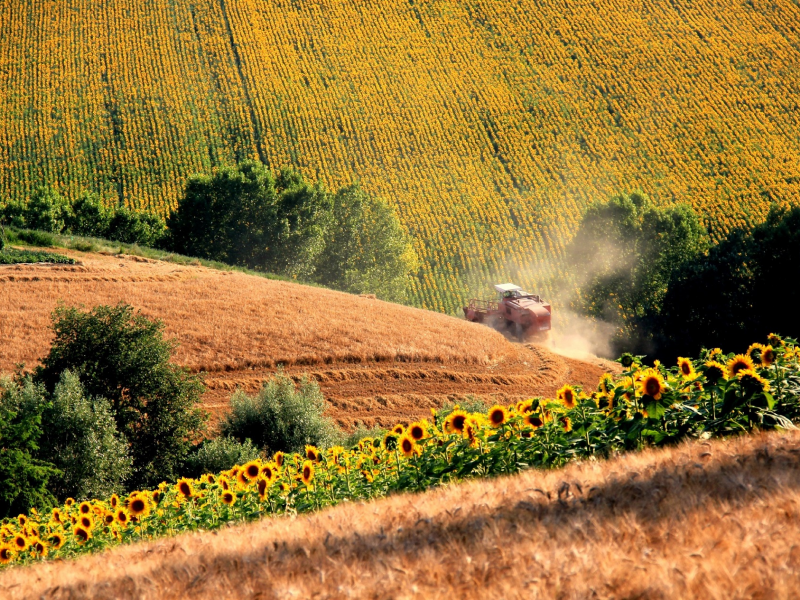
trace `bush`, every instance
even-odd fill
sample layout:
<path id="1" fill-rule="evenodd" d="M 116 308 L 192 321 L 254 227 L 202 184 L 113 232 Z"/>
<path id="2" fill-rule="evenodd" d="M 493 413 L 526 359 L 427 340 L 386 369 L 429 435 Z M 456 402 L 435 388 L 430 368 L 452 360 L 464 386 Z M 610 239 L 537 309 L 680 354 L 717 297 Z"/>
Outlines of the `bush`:
<path id="1" fill-rule="evenodd" d="M 72 204 L 72 218 L 69 225 L 70 231 L 74 234 L 92 237 L 107 237 L 111 220 L 113 216 L 113 212 L 105 208 L 100 197 L 95 194 L 88 193 L 84 193 Z"/>
<path id="2" fill-rule="evenodd" d="M 50 234 L 45 232 L 33 230 L 21 230 L 16 232 L 15 236 L 17 240 L 33 246 L 46 247 L 55 247 L 55 238 Z"/>
<path id="3" fill-rule="evenodd" d="M 122 303 L 116 306 L 98 306 L 87 312 L 71 307 L 60 306 L 53 313 L 54 343 L 36 373 L 36 380 L 44 384 L 52 394 L 66 369 L 76 373 L 88 396 L 109 399 L 118 430 L 128 439 L 133 460 L 133 472 L 130 485 L 140 487 L 175 478 L 191 448 L 191 441 L 201 436 L 205 423 L 198 407 L 203 388 L 200 378 L 169 362 L 176 343 L 163 337 L 163 324 L 135 313 L 132 307 Z"/>
<path id="4" fill-rule="evenodd" d="M 260 456 L 260 451 L 248 438 L 242 443 L 230 437 L 219 437 L 202 443 L 188 456 L 185 466 L 182 470 L 183 475 L 191 477 L 198 477 L 206 473 L 218 473 L 239 464 L 243 464 Z"/>
<path id="5" fill-rule="evenodd" d="M 118 433 L 110 403 L 104 398 L 88 398 L 78 376 L 65 370 L 55 387 L 51 402 L 47 403 L 42 413 L 42 425 L 47 434 L 42 437 L 38 454 L 39 458 L 53 463 L 62 473 L 50 479 L 49 489 L 62 501 L 68 497 L 79 499 L 108 496 L 123 491 L 123 483 L 131 474 L 131 460 L 128 454 L 127 440 Z"/>
<path id="6" fill-rule="evenodd" d="M 68 201 L 52 188 L 42 187 L 35 191 L 25 209 L 24 216 L 26 228 L 58 234 L 66 229 L 72 217 L 72 208 Z"/>
<path id="7" fill-rule="evenodd" d="M 75 264 L 76 260 L 62 255 L 49 252 L 35 252 L 24 250 L 17 250 L 12 248 L 8 248 L 0 252 L 0 264 L 6 265 L 15 264 L 43 263 L 64 264 Z"/>
<path id="8" fill-rule="evenodd" d="M 231 399 L 231 410 L 221 424 L 221 433 L 243 442 L 248 439 L 265 451 L 299 451 L 308 443 L 325 449 L 341 440 L 342 434 L 332 420 L 323 416 L 325 401 L 318 384 L 304 376 L 298 386 L 284 373 L 280 372 L 267 381 L 261 391 L 253 398 L 239 389 Z"/>
<path id="9" fill-rule="evenodd" d="M 19 382 L 5 380 L 0 382 L 0 518 L 27 512 L 34 507 L 41 509 L 47 508 L 55 504 L 55 499 L 48 489 L 48 481 L 59 473 L 52 465 L 36 458 L 38 443 L 42 433 L 42 411 L 45 407 L 44 398 L 44 390 L 29 379 Z"/>
<path id="10" fill-rule="evenodd" d="M 158 245 L 165 233 L 165 224 L 159 217 L 146 213 L 133 212 L 124 207 L 119 207 L 112 215 L 109 222 L 106 237 L 111 240 L 126 243 L 154 247 Z"/>

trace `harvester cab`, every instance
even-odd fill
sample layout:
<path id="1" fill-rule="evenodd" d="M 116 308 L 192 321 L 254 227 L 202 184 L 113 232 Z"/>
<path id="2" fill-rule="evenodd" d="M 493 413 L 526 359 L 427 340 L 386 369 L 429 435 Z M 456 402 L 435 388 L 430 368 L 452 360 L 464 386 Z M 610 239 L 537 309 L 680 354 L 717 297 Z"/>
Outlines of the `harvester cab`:
<path id="1" fill-rule="evenodd" d="M 510 283 L 496 284 L 494 288 L 498 295 L 497 301 L 472 299 L 467 306 L 463 308 L 466 319 L 473 322 L 483 323 L 505 332 L 513 332 L 518 341 L 543 341 L 551 327 L 551 305 L 545 301 L 537 294 L 530 294 L 517 285 Z"/>

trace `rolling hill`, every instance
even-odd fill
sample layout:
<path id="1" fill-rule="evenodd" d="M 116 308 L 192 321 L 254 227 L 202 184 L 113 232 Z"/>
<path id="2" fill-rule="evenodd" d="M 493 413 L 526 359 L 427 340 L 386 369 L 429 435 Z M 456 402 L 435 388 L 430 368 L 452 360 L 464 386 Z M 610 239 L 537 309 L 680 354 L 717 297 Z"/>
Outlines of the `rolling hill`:
<path id="1" fill-rule="evenodd" d="M 512 279 L 546 293 L 552 277 L 565 277 L 556 260 L 587 203 L 621 192 L 643 189 L 660 205 L 687 201 L 704 215 L 716 235 L 762 218 L 770 201 L 800 202 L 800 6 L 792 0 L 560 1 L 419 0 L 298 2 L 287 0 L 78 0 L 68 1 L 0 0 L 0 199 L 25 199 L 39 184 L 51 184 L 71 198 L 88 189 L 101 193 L 107 201 L 165 214 L 175 206 L 187 176 L 246 158 L 259 158 L 273 168 L 292 165 L 332 186 L 355 181 L 391 200 L 415 241 L 422 264 L 411 295 L 418 306 L 453 312 L 467 295 L 484 291 L 492 278 Z"/>
<path id="2" fill-rule="evenodd" d="M 607 461 L 591 461 L 552 471 L 531 470 L 516 476 L 453 485 L 420 494 L 403 494 L 367 503 L 349 503 L 298 518 L 280 517 L 218 531 L 182 535 L 149 543 L 133 544 L 91 556 L 12 569 L 0 573 L 0 594 L 9 599 L 46 598 L 305 598 L 789 598 L 796 595 L 800 570 L 799 531 L 800 437 L 796 432 L 746 436 L 629 454 Z"/>
<path id="3" fill-rule="evenodd" d="M 510 402 L 536 395 L 551 395 L 566 382 L 594 387 L 602 373 L 619 365 L 598 359 L 578 360 L 560 356 L 543 347 L 515 345 L 490 328 L 433 312 L 334 291 L 230 271 L 166 262 L 136 256 L 58 250 L 77 260 L 78 265 L 0 265 L 0 374 L 11 372 L 19 362 L 31 368 L 47 353 L 51 339 L 50 313 L 60 303 L 89 306 L 127 302 L 148 316 L 164 320 L 167 334 L 180 342 L 174 360 L 193 371 L 206 371 L 205 407 L 214 415 L 226 410 L 230 397 L 237 387 L 254 393 L 281 364 L 295 379 L 307 374 L 317 380 L 331 405 L 330 415 L 347 429 L 356 424 L 392 426 L 428 414 L 430 408 L 471 395 Z"/>

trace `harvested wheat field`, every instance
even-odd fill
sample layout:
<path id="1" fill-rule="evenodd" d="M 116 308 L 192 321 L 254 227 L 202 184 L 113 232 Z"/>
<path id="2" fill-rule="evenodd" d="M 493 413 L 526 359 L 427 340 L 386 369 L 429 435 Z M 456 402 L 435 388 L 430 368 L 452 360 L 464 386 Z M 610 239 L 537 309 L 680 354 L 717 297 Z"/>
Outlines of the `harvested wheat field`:
<path id="1" fill-rule="evenodd" d="M 190 534 L 151 543 L 130 546 L 72 561 L 10 570 L 0 574 L 0 595 L 7 598 L 292 598 L 794 598 L 800 581 L 800 432 L 755 435 L 713 442 L 689 442 L 675 448 L 624 455 L 613 460 L 572 465 L 557 471 L 532 471 L 499 480 L 475 481 L 415 495 L 400 495 L 366 504 L 343 505 L 299 518 L 277 518 L 213 533 Z"/>
<path id="2" fill-rule="evenodd" d="M 588 362 L 562 357 L 544 348 L 510 343 L 500 334 L 483 326 L 437 313 L 338 292 L 239 273 L 171 263 L 127 255 L 107 255 L 58 250 L 80 261 L 78 265 L 0 265 L 0 372 L 10 372 L 19 361 L 31 368 L 48 351 L 50 340 L 50 312 L 61 302 L 89 307 L 123 301 L 165 322 L 167 334 L 180 341 L 175 360 L 194 371 L 206 371 L 206 408 L 216 416 L 225 410 L 236 387 L 254 392 L 280 364 L 296 378 L 306 373 L 318 380 L 331 405 L 331 414 L 344 428 L 357 424 L 390 426 L 429 412 L 429 408 L 473 394 L 493 400 L 510 402 L 533 395 L 550 395 L 565 382 L 594 386 L 601 373 L 615 366 L 599 359 Z"/>

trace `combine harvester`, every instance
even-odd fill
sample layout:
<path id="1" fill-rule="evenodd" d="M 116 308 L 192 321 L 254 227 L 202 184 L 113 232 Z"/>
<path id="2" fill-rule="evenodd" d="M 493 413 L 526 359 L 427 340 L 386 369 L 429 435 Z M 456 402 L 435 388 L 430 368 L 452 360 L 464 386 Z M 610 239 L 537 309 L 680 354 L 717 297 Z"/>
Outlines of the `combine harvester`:
<path id="1" fill-rule="evenodd" d="M 498 300 L 489 300 L 471 299 L 467 306 L 463 308 L 465 317 L 468 321 L 486 324 L 502 332 L 513 332 L 519 342 L 528 341 L 545 341 L 551 328 L 551 305 L 543 300 L 539 295 L 531 294 L 524 291 L 518 286 L 510 283 L 494 285 L 494 289 L 498 292 Z"/>

